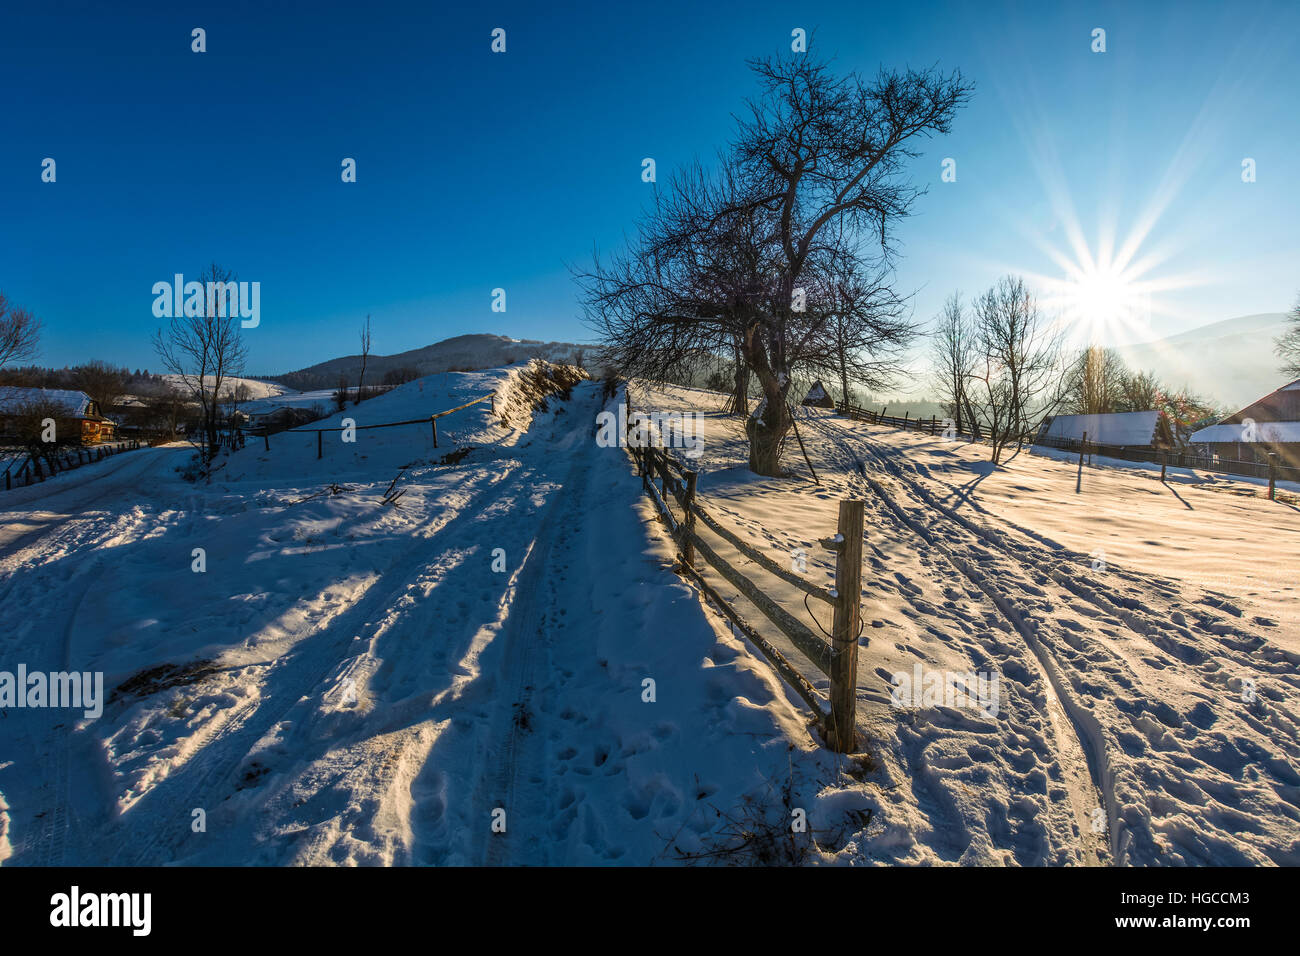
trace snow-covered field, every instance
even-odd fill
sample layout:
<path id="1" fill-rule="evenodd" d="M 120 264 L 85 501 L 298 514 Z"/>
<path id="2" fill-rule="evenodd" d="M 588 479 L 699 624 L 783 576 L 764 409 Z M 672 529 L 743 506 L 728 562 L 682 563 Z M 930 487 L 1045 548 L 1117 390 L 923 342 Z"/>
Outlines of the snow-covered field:
<path id="1" fill-rule="evenodd" d="M 497 415 L 484 403 L 440 420 L 438 450 L 426 424 L 327 435 L 320 461 L 313 432 L 283 432 L 227 458 L 209 485 L 181 479 L 188 448 L 142 449 L 0 498 L 0 600 L 22 611 L 0 639 L 0 669 L 104 671 L 108 700 L 98 720 L 70 710 L 9 708 L 0 723 L 0 861 L 18 864 L 326 864 L 787 862 L 1025 864 L 1300 863 L 1299 631 L 1294 584 L 1300 512 L 1250 484 L 1090 468 L 1076 497 L 1071 463 L 1025 452 L 991 472 L 982 448 L 845 421 L 823 411 L 801 413 L 800 431 L 822 484 L 813 484 L 793 443 L 785 480 L 756 478 L 744 466 L 743 432 L 713 392 L 633 388 L 635 409 L 700 411 L 699 494 L 709 509 L 784 564 L 803 548 L 808 579 L 827 584 L 832 566 L 815 542 L 834 531 L 837 501 L 854 496 L 867 502 L 858 718 L 871 761 L 838 757 L 819 746 L 801 702 L 672 568 L 672 552 L 624 452 L 595 442 L 601 383 L 584 382 L 535 413 L 522 368 L 427 376 L 311 427 L 416 419 L 498 389 Z M 895 674 L 983 672 L 997 677 L 997 707 L 894 706 Z M 812 627 L 797 590 L 769 578 L 763 585 Z M 788 826 L 805 809 L 816 847 Z"/>
<path id="2" fill-rule="evenodd" d="M 1176 475 L 1167 486 L 1141 472 L 1088 468 L 1082 496 L 1074 493 L 1075 471 L 1068 463 L 1023 453 L 995 472 L 986 464 L 987 448 L 852 422 L 820 410 L 801 410 L 801 433 L 822 484 L 815 485 L 793 443 L 786 462 L 801 480 L 758 479 L 747 471 L 741 423 L 720 413 L 720 398 L 698 390 L 634 392 L 634 408 L 702 410 L 699 492 L 703 504 L 783 564 L 805 548 L 809 579 L 829 583 L 832 567 L 815 541 L 834 530 L 837 501 L 850 496 L 867 502 L 864 626 L 859 665 L 860 718 L 881 766 L 874 782 L 881 805 L 872 828 L 858 835 L 855 851 L 861 859 L 907 862 L 1017 863 L 1244 864 L 1300 862 L 1300 714 L 1297 703 L 1300 626 L 1295 592 L 1300 516 L 1294 504 L 1267 501 L 1257 486 Z M 992 719 L 971 708 L 893 706 L 894 674 L 912 674 L 918 663 L 925 674 L 991 672 L 999 676 L 999 715 Z M 766 588 L 807 621 L 797 590 L 769 578 Z M 713 542 L 724 556 L 746 563 L 719 539 Z M 717 577 L 712 582 L 730 596 L 735 590 Z M 805 675 L 825 686 L 810 664 Z"/>
<path id="3" fill-rule="evenodd" d="M 786 691 L 667 568 L 671 556 L 652 525 L 625 455 L 593 442 L 601 385 L 585 382 L 533 418 L 516 370 L 430 376 L 346 411 L 358 424 L 414 418 L 497 390 L 507 426 L 483 404 L 441 420 L 437 451 L 426 426 L 360 431 L 351 446 L 332 434 L 318 462 L 314 434 L 282 433 L 231 456 L 210 486 L 186 483 L 173 471 L 190 456 L 185 449 L 146 449 L 80 470 L 81 480 L 37 498 L 4 501 L 0 596 L 27 611 L 5 634 L 0 657 L 10 669 L 103 671 L 109 700 L 98 720 L 65 710 L 8 709 L 0 763 L 0 853 L 15 863 L 667 863 L 726 845 L 731 814 L 770 813 L 779 829 L 790 816 L 782 800 L 798 799 L 816 825 L 868 805 L 866 794 L 818 793 L 838 764 L 816 746 Z M 402 468 L 398 508 L 381 503 Z M 497 808 L 505 811 L 506 834 L 492 833 Z M 463 461 L 439 465 L 447 453 L 467 448 Z M 193 570 L 201 548 L 207 570 Z"/>
<path id="4" fill-rule="evenodd" d="M 221 390 L 224 395 L 227 391 L 235 388 L 242 384 L 248 389 L 249 398 L 254 400 L 272 398 L 285 395 L 297 395 L 295 391 L 275 382 L 233 376 L 229 376 L 222 379 Z M 166 374 L 162 376 L 173 388 L 184 390 L 185 384 L 183 377 L 175 374 Z M 214 381 L 213 376 L 206 376 L 205 381 L 210 385 Z"/>

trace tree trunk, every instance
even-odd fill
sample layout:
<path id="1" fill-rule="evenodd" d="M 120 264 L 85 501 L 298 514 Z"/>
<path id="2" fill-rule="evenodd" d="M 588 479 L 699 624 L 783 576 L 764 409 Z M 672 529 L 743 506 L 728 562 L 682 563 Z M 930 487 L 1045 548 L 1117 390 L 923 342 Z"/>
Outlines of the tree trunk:
<path id="1" fill-rule="evenodd" d="M 750 372 L 743 353 L 737 348 L 735 359 L 736 363 L 733 392 L 730 411 L 734 414 L 745 416 L 749 413 L 748 393 Z"/>
<path id="2" fill-rule="evenodd" d="M 746 433 L 749 443 L 749 468 L 756 474 L 777 477 L 782 475 L 780 460 L 784 437 L 791 427 L 791 420 L 786 402 L 785 390 L 773 376 L 761 376 L 764 388 L 764 396 L 762 406 L 746 419 Z"/>

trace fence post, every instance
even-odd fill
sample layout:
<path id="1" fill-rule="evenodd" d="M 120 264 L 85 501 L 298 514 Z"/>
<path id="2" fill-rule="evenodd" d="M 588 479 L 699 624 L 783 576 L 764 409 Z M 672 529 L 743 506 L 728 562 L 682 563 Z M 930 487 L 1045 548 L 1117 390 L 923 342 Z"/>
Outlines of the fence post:
<path id="1" fill-rule="evenodd" d="M 1080 444 L 1078 466 L 1078 470 L 1076 482 L 1076 494 L 1081 492 L 1081 479 L 1085 448 L 1087 441 L 1087 433 L 1085 430 Z"/>
<path id="2" fill-rule="evenodd" d="M 1167 450 L 1162 453 L 1161 465 L 1162 463 L 1160 482 L 1165 483 L 1166 481 L 1166 474 L 1169 455 Z"/>
<path id="3" fill-rule="evenodd" d="M 318 444 L 318 460 L 322 459 L 323 451 L 323 430 L 317 430 Z"/>
<path id="4" fill-rule="evenodd" d="M 436 417 L 431 417 L 431 421 L 433 442 L 433 447 L 438 448 L 438 437 L 436 421 Z"/>
<path id="5" fill-rule="evenodd" d="M 263 434 L 265 446 L 265 450 L 269 453 L 269 430 L 264 430 Z"/>
<path id="6" fill-rule="evenodd" d="M 1275 500 L 1276 472 L 1277 453 L 1271 451 L 1268 456 L 1268 475 L 1269 483 L 1268 498 L 1270 501 Z"/>
<path id="7" fill-rule="evenodd" d="M 902 426 L 902 430 L 906 431 L 908 427 L 908 418 L 910 414 L 910 410 L 905 410 L 905 414 Z"/>
<path id="8" fill-rule="evenodd" d="M 490 396 L 490 406 L 492 414 L 495 414 L 495 391 Z"/>
<path id="9" fill-rule="evenodd" d="M 640 476 L 643 484 L 643 491 L 649 491 L 650 485 L 649 476 L 653 466 L 652 449 L 646 446 L 639 446 L 639 452 L 638 452 Z"/>
<path id="10" fill-rule="evenodd" d="M 842 540 L 837 552 L 835 582 L 837 596 L 833 620 L 830 683 L 831 724 L 829 737 L 832 750 L 843 753 L 856 752 L 856 678 L 861 609 L 861 584 L 864 502 L 860 500 L 842 500 L 839 504 L 837 531 Z"/>
<path id="11" fill-rule="evenodd" d="M 697 473 L 693 471 L 685 471 L 686 487 L 682 505 L 684 518 L 683 523 L 684 530 L 682 544 L 682 549 L 685 562 L 688 567 L 694 567 L 694 548 L 693 537 L 695 530 L 695 516 L 693 510 L 696 491 Z"/>

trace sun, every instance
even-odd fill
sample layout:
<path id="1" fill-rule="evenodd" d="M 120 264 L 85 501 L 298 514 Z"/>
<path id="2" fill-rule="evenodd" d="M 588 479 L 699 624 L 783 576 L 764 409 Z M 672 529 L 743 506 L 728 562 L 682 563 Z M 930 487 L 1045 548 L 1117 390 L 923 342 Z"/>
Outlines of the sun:
<path id="1" fill-rule="evenodd" d="M 1079 268 L 1062 282 L 1059 288 L 1064 321 L 1078 333 L 1079 337 L 1090 342 L 1111 340 L 1117 331 L 1143 325 L 1149 314 L 1149 298 L 1140 284 L 1134 282 L 1120 270 L 1107 267 Z"/>

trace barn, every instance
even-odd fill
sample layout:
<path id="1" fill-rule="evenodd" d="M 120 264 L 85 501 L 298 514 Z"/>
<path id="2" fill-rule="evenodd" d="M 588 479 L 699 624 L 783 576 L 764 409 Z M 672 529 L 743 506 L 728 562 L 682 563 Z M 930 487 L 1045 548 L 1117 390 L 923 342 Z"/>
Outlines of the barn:
<path id="1" fill-rule="evenodd" d="M 62 417 L 76 422 L 79 428 L 79 439 L 82 444 L 92 444 L 113 439 L 115 430 L 115 423 L 103 415 L 97 404 L 86 393 L 75 390 L 31 388 L 0 386 L 0 435 L 12 438 L 19 437 L 19 418 L 33 410 L 53 410 Z"/>
<path id="2" fill-rule="evenodd" d="M 1089 443 L 1128 449 L 1166 450 L 1172 447 L 1173 441 L 1168 418 L 1162 410 L 1101 414 L 1057 415 L 1045 422 L 1041 428 L 1036 443 L 1057 447 L 1075 447 L 1086 436 Z"/>
<path id="3" fill-rule="evenodd" d="M 818 380 L 812 386 L 802 402 L 802 405 L 806 406 L 826 408 L 835 408 L 834 402 L 831 398 L 828 392 L 820 380 Z"/>
<path id="4" fill-rule="evenodd" d="M 1222 460 L 1254 462 L 1267 462 L 1270 452 L 1278 455 L 1278 464 L 1291 467 L 1300 467 L 1300 378 L 1280 388 L 1216 424 L 1196 431 L 1191 437 L 1192 443 L 1205 446 L 1210 453 Z"/>

